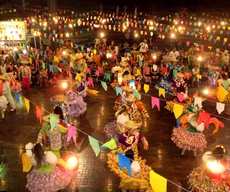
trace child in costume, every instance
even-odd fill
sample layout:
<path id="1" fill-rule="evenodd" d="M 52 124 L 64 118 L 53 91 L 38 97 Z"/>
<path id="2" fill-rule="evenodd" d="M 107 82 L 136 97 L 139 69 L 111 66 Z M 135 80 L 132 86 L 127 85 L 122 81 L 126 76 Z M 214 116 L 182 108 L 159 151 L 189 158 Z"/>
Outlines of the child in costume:
<path id="1" fill-rule="evenodd" d="M 26 187 L 29 191 L 34 192 L 55 192 L 64 189 L 71 181 L 71 180 L 75 174 L 74 170 L 71 170 L 67 163 L 65 163 L 62 159 L 58 159 L 55 154 L 51 151 L 43 151 L 42 144 L 38 143 L 33 146 L 33 145 L 34 144 L 30 143 L 26 145 L 26 152 L 27 156 L 31 159 L 32 165 L 35 167 L 28 173 L 27 178 L 27 183 Z"/>
<path id="2" fill-rule="evenodd" d="M 122 108 L 115 113 L 116 118 L 117 118 L 116 120 L 109 123 L 104 127 L 104 131 L 106 135 L 109 140 L 113 138 L 117 141 L 120 134 L 123 133 L 124 129 L 124 124 L 129 121 L 129 116 L 128 114 L 125 106 L 122 107 Z"/>
<path id="3" fill-rule="evenodd" d="M 199 125 L 198 123 L 198 119 L 201 112 L 204 112 L 197 109 L 201 108 L 196 105 L 194 105 L 192 110 L 189 112 L 179 117 L 178 121 L 180 121 L 180 123 L 179 127 L 173 129 L 173 131 L 171 139 L 176 145 L 178 147 L 182 149 L 182 151 L 181 155 L 185 155 L 184 154 L 186 150 L 190 150 L 194 152 L 194 156 L 196 156 L 197 152 L 198 151 L 202 152 L 207 146 L 207 142 L 205 136 L 203 132 L 205 128 L 205 123 L 203 122 L 202 121 Z M 213 123 L 215 124 L 216 128 L 213 133 L 213 134 L 218 131 L 219 126 L 224 127 L 223 123 L 219 121 L 215 118 L 210 118 L 206 125 Z"/>
<path id="4" fill-rule="evenodd" d="M 229 166 L 227 163 L 226 154 L 226 150 L 223 146 L 219 145 L 212 151 L 208 151 L 202 156 L 203 163 L 201 166 L 194 169 L 193 170 L 188 177 L 188 183 L 190 187 L 191 191 L 202 192 L 208 192 L 221 191 L 225 192 L 230 191 L 230 183 Z"/>
<path id="5" fill-rule="evenodd" d="M 177 93 L 186 93 L 187 91 L 187 86 L 183 78 L 184 76 L 183 74 L 179 72 L 177 75 L 177 77 L 172 84 L 172 88 L 174 96 L 175 95 L 177 95 Z"/>

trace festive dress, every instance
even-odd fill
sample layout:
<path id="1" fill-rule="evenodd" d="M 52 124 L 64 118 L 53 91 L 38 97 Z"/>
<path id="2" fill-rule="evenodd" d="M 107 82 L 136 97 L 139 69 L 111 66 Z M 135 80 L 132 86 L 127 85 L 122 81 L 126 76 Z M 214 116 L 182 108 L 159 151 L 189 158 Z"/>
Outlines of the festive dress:
<path id="1" fill-rule="evenodd" d="M 60 150 L 62 146 L 66 146 L 66 142 L 68 142 L 62 138 L 66 138 L 67 128 L 66 128 L 60 123 L 56 125 L 53 129 L 52 131 L 49 123 L 45 123 L 40 131 L 38 135 L 37 142 L 42 142 L 44 139 L 44 134 L 46 137 L 46 144 L 57 157 L 60 157 L 59 149 Z"/>
<path id="2" fill-rule="evenodd" d="M 7 107 L 8 101 L 6 97 L 2 95 L 1 97 L 0 95 L 0 110 L 4 110 L 3 111 L 7 109 Z"/>
<path id="3" fill-rule="evenodd" d="M 174 128 L 173 131 L 171 139 L 176 145 L 178 147 L 182 149 L 191 150 L 198 150 L 202 152 L 207 146 L 207 142 L 205 136 L 202 132 L 198 132 L 196 128 L 191 125 L 187 128 L 181 128 L 183 127 Z"/>
<path id="4" fill-rule="evenodd" d="M 125 146 L 125 149 L 124 147 L 122 148 L 119 144 L 117 149 L 112 151 L 108 154 L 108 167 L 114 172 L 121 178 L 120 186 L 118 187 L 128 190 L 139 190 L 145 192 L 153 192 L 149 182 L 149 173 L 151 169 L 151 167 L 147 166 L 145 163 L 146 161 L 142 159 L 142 158 L 138 156 L 138 151 L 137 146 L 141 139 L 144 139 L 143 135 L 138 132 L 136 132 L 136 134 L 132 136 L 129 137 L 126 133 L 123 133 L 119 138 L 119 142 Z M 134 153 L 134 158 L 132 163 L 131 161 L 131 169 L 132 169 L 132 165 L 134 161 L 138 163 L 140 168 L 137 172 L 132 170 L 131 177 L 128 174 L 128 172 L 126 168 L 121 170 L 119 167 L 117 152 L 124 154 L 131 149 Z"/>
<path id="5" fill-rule="evenodd" d="M 82 97 L 76 93 L 72 91 L 69 91 L 67 94 L 67 100 L 65 102 L 67 105 L 67 110 L 68 116 L 73 117 L 77 117 L 85 113 L 87 109 L 87 103 L 84 102 Z"/>
<path id="6" fill-rule="evenodd" d="M 127 115 L 122 114 L 117 117 L 117 120 L 115 120 L 107 124 L 104 128 L 104 132 L 106 135 L 108 139 L 109 140 L 113 138 L 117 141 L 120 134 L 123 133 L 124 129 L 123 125 L 127 122 L 129 121 L 129 116 Z"/>
<path id="7" fill-rule="evenodd" d="M 70 183 L 73 176 L 74 176 L 74 172 L 66 168 L 60 166 L 54 162 L 55 161 L 50 158 L 54 159 L 56 158 L 52 156 L 54 155 L 52 152 L 48 151 L 45 155 L 45 162 L 42 163 L 41 167 L 37 168 L 36 165 L 33 169 L 27 176 L 27 183 L 26 187 L 29 191 L 34 192 L 56 192 L 65 188 Z M 32 158 L 32 164 L 34 161 L 32 156 Z M 60 159 L 59 162 L 61 161 Z"/>

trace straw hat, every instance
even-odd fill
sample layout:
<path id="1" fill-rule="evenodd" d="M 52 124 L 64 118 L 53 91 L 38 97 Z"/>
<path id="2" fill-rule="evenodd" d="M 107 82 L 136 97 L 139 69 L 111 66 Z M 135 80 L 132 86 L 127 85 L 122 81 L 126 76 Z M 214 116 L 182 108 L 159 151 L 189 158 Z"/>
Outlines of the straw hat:
<path id="1" fill-rule="evenodd" d="M 125 100 L 125 101 L 130 103 L 134 102 L 136 98 L 135 97 L 133 93 L 132 95 L 131 95 L 123 100 Z"/>
<path id="2" fill-rule="evenodd" d="M 138 129 L 141 125 L 141 123 L 134 123 L 136 122 L 129 120 L 131 121 L 126 122 L 124 125 L 124 127 L 131 129 Z"/>
<path id="3" fill-rule="evenodd" d="M 6 80 L 10 79 L 9 75 L 5 74 L 1 75 L 0 76 L 0 80 Z"/>
<path id="4" fill-rule="evenodd" d="M 44 122 L 48 122 L 49 124 L 50 120 L 50 115 L 45 115 L 47 116 L 43 116 L 43 120 Z M 59 117 L 59 115 L 52 114 L 56 116 L 57 123 L 59 123 L 60 122 Z"/>
<path id="5" fill-rule="evenodd" d="M 67 98 L 64 94 L 57 94 L 59 95 L 55 95 L 54 98 L 56 101 L 61 102 L 65 101 Z"/>
<path id="6" fill-rule="evenodd" d="M 123 90 L 123 91 L 127 92 L 132 93 L 134 89 L 127 86 L 126 86 L 122 88 Z"/>
<path id="7" fill-rule="evenodd" d="M 183 78 L 184 76 L 184 74 L 180 72 L 177 74 L 177 77 L 179 77 Z"/>
<path id="8" fill-rule="evenodd" d="M 25 149 L 28 150 L 29 150 L 33 149 L 34 145 L 32 142 L 29 142 L 29 143 L 25 145 Z"/>

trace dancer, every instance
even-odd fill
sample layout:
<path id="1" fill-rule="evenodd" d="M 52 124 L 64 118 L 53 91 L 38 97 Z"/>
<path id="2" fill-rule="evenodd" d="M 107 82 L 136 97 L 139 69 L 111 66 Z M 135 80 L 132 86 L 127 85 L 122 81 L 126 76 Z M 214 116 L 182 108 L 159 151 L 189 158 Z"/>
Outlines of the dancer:
<path id="1" fill-rule="evenodd" d="M 172 84 L 172 88 L 174 96 L 175 95 L 177 95 L 177 93 L 187 93 L 188 89 L 187 91 L 187 86 L 183 78 L 184 76 L 183 74 L 179 72 L 177 75 L 177 77 Z"/>
<path id="2" fill-rule="evenodd" d="M 6 118 L 5 117 L 5 114 L 4 114 L 7 108 L 8 101 L 6 97 L 4 96 L 2 91 L 0 89 L 0 110 L 2 119 Z"/>
<path id="3" fill-rule="evenodd" d="M 205 123 L 203 122 L 202 121 L 199 125 L 198 123 L 199 113 L 204 111 L 195 110 L 196 105 L 192 110 L 192 111 L 185 114 L 181 116 L 178 120 L 179 120 L 181 124 L 180 123 L 179 127 L 173 129 L 173 131 L 171 139 L 176 145 L 178 147 L 182 149 L 182 151 L 181 155 L 185 155 L 184 154 L 186 150 L 190 150 L 194 152 L 194 156 L 196 156 L 197 152 L 198 151 L 203 152 L 203 151 L 207 146 L 207 142 L 205 136 L 203 132 L 205 128 Z M 212 123 L 214 123 L 216 127 L 216 128 L 213 132 L 214 135 L 218 130 L 219 126 L 224 128 L 224 124 L 215 118 L 210 118 L 210 119 L 207 123 L 208 125 Z"/>
<path id="4" fill-rule="evenodd" d="M 22 60 L 24 61 L 21 61 L 22 66 L 19 69 L 19 78 L 21 78 L 20 80 L 22 83 L 23 87 L 25 90 L 26 94 L 29 94 L 30 89 L 31 75 L 31 70 L 29 66 L 29 64 L 27 60 Z"/>
<path id="5" fill-rule="evenodd" d="M 26 187 L 29 191 L 34 192 L 55 192 L 64 189 L 70 183 L 72 178 L 76 174 L 74 169 L 67 163 L 61 159 L 58 159 L 52 151 L 44 151 L 41 143 L 36 143 L 34 146 L 31 142 L 26 145 L 26 151 L 27 156 L 31 159 L 32 164 L 34 167 L 31 172 L 27 175 L 27 183 Z"/>
<path id="6" fill-rule="evenodd" d="M 10 85 L 10 83 L 8 81 L 10 78 L 8 74 L 5 74 L 0 76 L 0 80 L 2 80 L 2 88 L 3 86 L 2 91 L 3 95 L 6 97 L 9 102 L 11 107 L 11 111 L 15 111 L 16 109 L 16 105 L 14 100 L 12 96 Z"/>
<path id="7" fill-rule="evenodd" d="M 194 169 L 193 170 L 188 177 L 188 183 L 190 187 L 191 191 L 202 192 L 208 192 L 221 191 L 225 192 L 230 191 L 230 183 L 229 166 L 227 162 L 226 156 L 227 152 L 225 148 L 223 146 L 219 145 L 217 146 L 216 146 L 214 150 L 210 151 L 208 151 L 203 155 L 202 159 L 203 161 L 202 166 L 198 167 Z"/>

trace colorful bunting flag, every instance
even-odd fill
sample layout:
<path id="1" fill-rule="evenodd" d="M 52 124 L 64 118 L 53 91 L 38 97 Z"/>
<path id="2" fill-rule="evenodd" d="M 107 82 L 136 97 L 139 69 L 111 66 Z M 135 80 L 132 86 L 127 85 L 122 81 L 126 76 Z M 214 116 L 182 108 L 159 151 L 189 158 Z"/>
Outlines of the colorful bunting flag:
<path id="1" fill-rule="evenodd" d="M 118 161 L 120 170 L 122 170 L 125 166 L 128 172 L 128 174 L 131 178 L 131 164 L 130 159 L 125 156 L 122 154 L 118 152 L 117 153 L 118 157 Z"/>
<path id="2" fill-rule="evenodd" d="M 184 100 L 184 94 L 180 93 L 177 93 L 177 97 L 179 101 L 179 102 L 183 102 Z"/>
<path id="3" fill-rule="evenodd" d="M 209 122 L 211 115 L 209 113 L 202 111 L 200 111 L 199 114 L 198 121 L 198 125 L 203 122 L 204 122 L 206 128 L 208 128 L 209 124 Z"/>
<path id="4" fill-rule="evenodd" d="M 71 125 L 67 125 L 69 126 L 66 128 L 68 128 L 67 139 L 67 144 L 69 142 L 71 138 L 72 138 L 76 146 L 76 134 L 77 136 L 76 128 Z"/>
<path id="5" fill-rule="evenodd" d="M 217 89 L 217 97 L 219 101 L 219 102 L 223 102 L 224 101 L 226 96 L 228 95 L 228 91 L 224 89 L 224 87 L 223 86 L 219 86 Z"/>
<path id="6" fill-rule="evenodd" d="M 154 170 L 150 170 L 150 184 L 154 192 L 166 192 L 167 190 L 167 179 L 166 179 L 153 171 Z"/>
<path id="7" fill-rule="evenodd" d="M 100 148 L 98 140 L 97 140 L 94 138 L 90 136 L 88 136 L 89 142 L 96 155 L 97 156 L 98 156 L 100 152 Z"/>
<path id="8" fill-rule="evenodd" d="M 107 91 L 108 88 L 106 82 L 102 81 L 101 80 L 101 84 L 105 91 Z"/>
<path id="9" fill-rule="evenodd" d="M 183 110 L 184 106 L 179 104 L 174 103 L 173 107 L 173 111 L 176 119 L 178 119 L 178 117 L 180 117 L 183 112 Z"/>
<path id="10" fill-rule="evenodd" d="M 117 86 L 115 87 L 116 91 L 116 96 L 120 95 L 118 94 L 122 95 L 122 91 L 121 87 Z"/>
<path id="11" fill-rule="evenodd" d="M 225 104 L 223 103 L 216 102 L 216 108 L 219 114 L 220 114 L 224 111 L 225 107 Z"/>
<path id="12" fill-rule="evenodd" d="M 165 99 L 165 89 L 163 88 L 159 88 L 159 96 L 161 96 L 162 95 Z"/>
<path id="13" fill-rule="evenodd" d="M 152 100 L 151 104 L 152 102 L 152 107 L 153 109 L 155 105 L 158 109 L 159 112 L 160 110 L 160 102 L 159 98 L 155 97 L 151 97 L 151 102 Z"/>
<path id="14" fill-rule="evenodd" d="M 112 150 L 118 147 L 117 146 L 115 139 L 111 139 L 111 140 L 102 145 L 101 148 L 102 149 L 108 148 L 108 149 Z"/>
<path id="15" fill-rule="evenodd" d="M 88 86 L 94 87 L 93 79 L 90 77 L 88 77 Z"/>
<path id="16" fill-rule="evenodd" d="M 16 92 L 14 93 L 15 97 L 16 103 L 20 103 L 19 93 Z"/>
<path id="17" fill-rule="evenodd" d="M 141 100 L 141 96 L 139 92 L 137 90 L 133 90 L 133 93 L 135 97 L 139 100 Z"/>
<path id="18" fill-rule="evenodd" d="M 30 109 L 30 104 L 29 100 L 24 97 L 24 101 L 27 112 L 28 114 Z"/>
<path id="19" fill-rule="evenodd" d="M 76 73 L 76 78 L 81 84 L 82 78 L 80 73 Z"/>
<path id="20" fill-rule="evenodd" d="M 149 85 L 148 84 L 144 84 L 144 90 L 146 94 L 149 90 Z"/>

